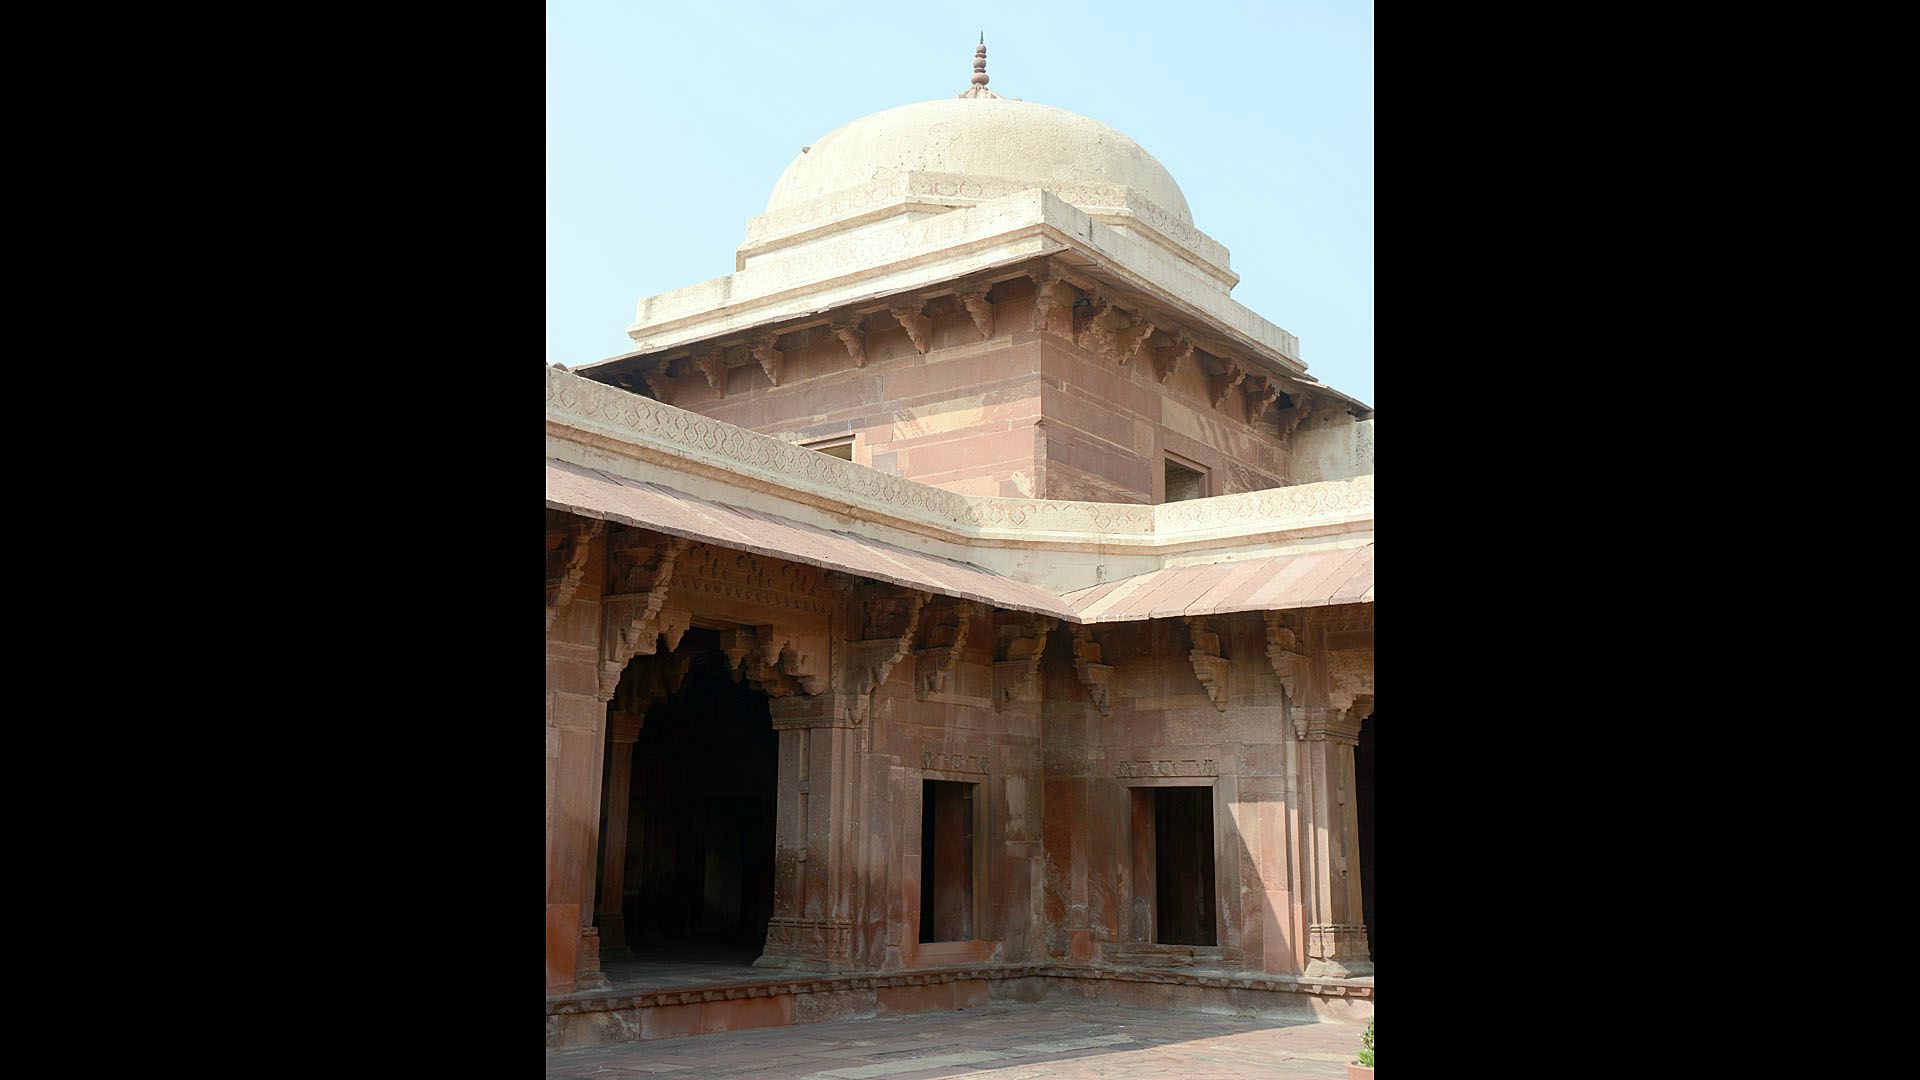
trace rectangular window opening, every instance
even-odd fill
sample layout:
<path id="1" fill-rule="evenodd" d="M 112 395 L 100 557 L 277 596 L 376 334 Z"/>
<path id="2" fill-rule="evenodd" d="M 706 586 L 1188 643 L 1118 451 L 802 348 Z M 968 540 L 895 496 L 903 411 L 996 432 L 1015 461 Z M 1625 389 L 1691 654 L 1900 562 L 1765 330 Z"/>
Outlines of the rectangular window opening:
<path id="1" fill-rule="evenodd" d="M 1162 944 L 1216 946 L 1213 787 L 1158 787 L 1137 790 L 1135 798 L 1144 798 L 1151 816 L 1153 941 Z"/>
<path id="2" fill-rule="evenodd" d="M 1208 478 L 1205 470 L 1187 466 L 1168 456 L 1164 463 L 1165 474 L 1164 501 L 1170 503 L 1207 497 Z"/>
<path id="3" fill-rule="evenodd" d="M 849 435 L 802 444 L 805 448 L 850 462 L 852 458 L 854 437 Z"/>
<path id="4" fill-rule="evenodd" d="M 977 783 L 924 780 L 922 812 L 920 942 L 974 941 L 976 934 L 974 919 L 975 879 L 973 840 Z"/>

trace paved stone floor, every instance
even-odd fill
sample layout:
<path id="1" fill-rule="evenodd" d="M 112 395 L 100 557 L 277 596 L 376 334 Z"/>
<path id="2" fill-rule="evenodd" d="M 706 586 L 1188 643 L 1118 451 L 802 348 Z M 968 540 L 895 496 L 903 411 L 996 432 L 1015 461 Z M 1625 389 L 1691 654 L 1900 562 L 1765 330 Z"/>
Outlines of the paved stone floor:
<path id="1" fill-rule="evenodd" d="M 548 1077 L 629 1080 L 643 1076 L 817 1078 L 821 1080 L 905 1080 L 961 1076 L 997 1080 L 1036 1078 L 1090 1078 L 1177 1077 L 1189 1080 L 1262 1077 L 1271 1080 L 1343 1080 L 1344 1066 L 1359 1048 L 1364 1026 L 1302 1023 L 1129 1008 L 1040 1003 L 995 1005 L 980 1009 L 853 1020 L 547 1052 Z"/>
<path id="2" fill-rule="evenodd" d="M 602 969 L 612 987 L 631 993 L 662 989 L 686 989 L 706 986 L 761 982 L 790 977 L 796 974 L 788 971 L 756 969 L 751 964 L 762 952 L 759 946 L 702 946 L 688 945 L 636 949 L 631 960 L 603 961 Z"/>

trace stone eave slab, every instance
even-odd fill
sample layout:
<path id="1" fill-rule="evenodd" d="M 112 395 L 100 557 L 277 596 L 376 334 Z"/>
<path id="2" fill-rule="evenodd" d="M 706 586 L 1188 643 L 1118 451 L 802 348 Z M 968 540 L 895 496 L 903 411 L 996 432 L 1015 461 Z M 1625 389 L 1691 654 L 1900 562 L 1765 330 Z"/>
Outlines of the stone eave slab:
<path id="1" fill-rule="evenodd" d="M 1308 378 L 1296 337 L 1248 309 L 1205 281 L 1200 271 L 1137 234 L 1101 222 L 1049 192 L 1035 188 L 924 220 L 876 227 L 807 246 L 784 258 L 771 257 L 737 273 L 642 300 L 628 333 L 640 353 L 660 352 L 773 324 L 817 316 L 836 308 L 879 303 L 887 298 L 1048 256 L 1139 291 L 1173 315 L 1290 378 Z"/>

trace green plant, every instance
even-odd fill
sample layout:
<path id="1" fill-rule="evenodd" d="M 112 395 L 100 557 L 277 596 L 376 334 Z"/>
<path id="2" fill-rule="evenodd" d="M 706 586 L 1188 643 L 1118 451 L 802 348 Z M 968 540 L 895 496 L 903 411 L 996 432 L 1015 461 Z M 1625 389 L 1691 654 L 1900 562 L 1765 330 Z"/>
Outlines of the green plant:
<path id="1" fill-rule="evenodd" d="M 1374 1068 L 1374 1027 L 1373 1020 L 1370 1016 L 1368 1025 L 1362 1039 L 1363 1047 L 1358 1056 L 1357 1064 L 1367 1068 Z"/>

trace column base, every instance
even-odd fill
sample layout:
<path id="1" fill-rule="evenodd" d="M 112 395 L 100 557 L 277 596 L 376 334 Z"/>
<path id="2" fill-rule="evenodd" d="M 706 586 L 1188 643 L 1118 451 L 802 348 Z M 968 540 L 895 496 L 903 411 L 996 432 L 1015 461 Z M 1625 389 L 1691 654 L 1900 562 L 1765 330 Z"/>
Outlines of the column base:
<path id="1" fill-rule="evenodd" d="M 601 990 L 611 989 L 611 983 L 600 968 L 599 935 L 596 927 L 586 927 L 581 930 L 580 947 L 575 976 L 575 991 Z"/>
<path id="2" fill-rule="evenodd" d="M 798 919 L 777 917 L 771 920 L 762 956 L 753 963 L 755 967 L 769 968 L 776 967 L 815 971 L 851 969 L 851 921 L 843 919 Z"/>
<path id="3" fill-rule="evenodd" d="M 1316 925 L 1309 927 L 1308 951 L 1310 960 L 1303 975 L 1316 978 L 1353 978 L 1373 975 L 1373 964 L 1369 959 L 1365 927 L 1357 925 Z"/>

